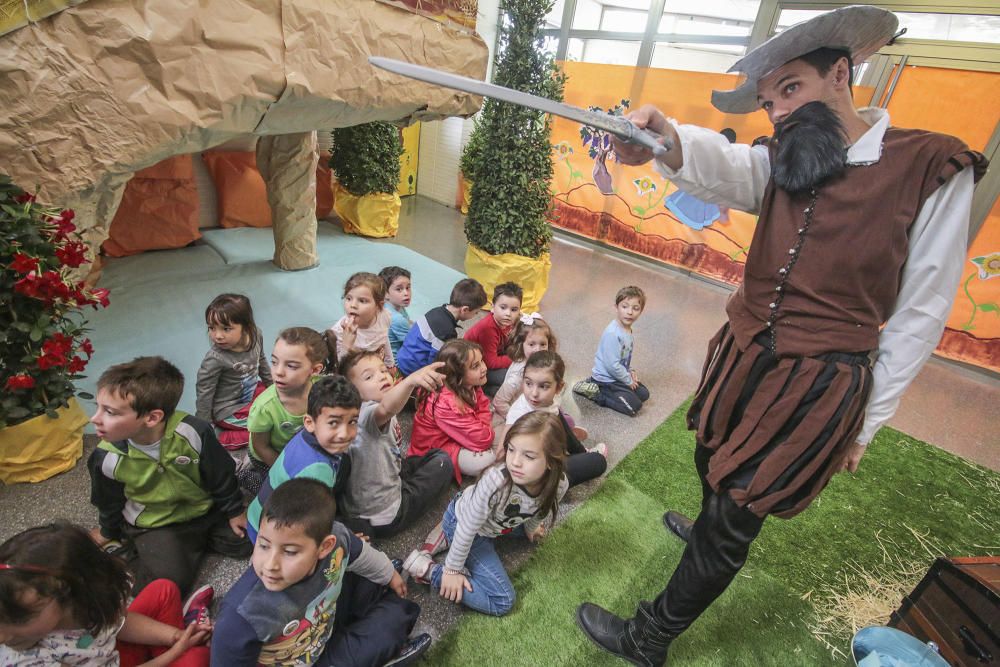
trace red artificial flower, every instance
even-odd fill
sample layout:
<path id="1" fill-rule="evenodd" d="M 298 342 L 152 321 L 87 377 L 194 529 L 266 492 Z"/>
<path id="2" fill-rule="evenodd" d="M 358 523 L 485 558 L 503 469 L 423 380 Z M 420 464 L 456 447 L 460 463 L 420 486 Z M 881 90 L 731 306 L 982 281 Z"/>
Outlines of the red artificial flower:
<path id="1" fill-rule="evenodd" d="M 40 370 L 46 370 L 60 366 L 64 366 L 68 361 L 63 357 L 52 355 L 43 355 L 37 358 L 37 364 Z"/>
<path id="2" fill-rule="evenodd" d="M 14 198 L 16 202 L 20 204 L 27 203 L 34 203 L 36 200 L 36 196 L 31 193 L 25 192 Z"/>
<path id="3" fill-rule="evenodd" d="M 83 371 L 87 365 L 87 361 L 78 356 L 73 356 L 68 365 L 67 370 L 71 373 L 78 373 Z"/>
<path id="4" fill-rule="evenodd" d="M 70 233 L 75 231 L 76 227 L 72 222 L 76 214 L 71 210 L 63 210 L 59 217 L 49 217 L 48 222 L 56 226 L 55 238 L 64 238 Z"/>
<path id="5" fill-rule="evenodd" d="M 23 274 L 27 274 L 33 271 L 37 271 L 39 264 L 38 258 L 32 257 L 23 253 L 15 253 L 9 267 L 14 271 Z"/>
<path id="6" fill-rule="evenodd" d="M 26 389 L 32 389 L 35 385 L 35 380 L 30 376 L 26 374 L 18 374 L 8 378 L 5 385 L 5 389 L 11 391 Z"/>
<path id="7" fill-rule="evenodd" d="M 73 338 L 60 332 L 56 332 L 51 337 L 42 344 L 42 350 L 43 354 L 63 357 L 65 359 L 71 351 L 73 346 Z"/>
<path id="8" fill-rule="evenodd" d="M 108 307 L 110 302 L 109 299 L 110 290 L 106 288 L 96 288 L 91 291 L 91 296 L 88 302 L 94 305 L 96 311 L 98 305 L 102 307 Z"/>
<path id="9" fill-rule="evenodd" d="M 27 296 L 39 299 L 49 304 L 58 299 L 69 300 L 72 295 L 72 290 L 63 280 L 62 276 L 56 271 L 50 270 L 38 275 L 34 272 L 30 273 L 24 278 L 14 283 L 14 290 Z"/>
<path id="10" fill-rule="evenodd" d="M 78 241 L 68 241 L 63 245 L 56 248 L 55 254 L 62 264 L 71 268 L 76 268 L 85 263 L 90 261 L 86 256 L 86 245 Z"/>
<path id="11" fill-rule="evenodd" d="M 94 349 L 92 343 L 89 339 L 84 339 L 81 344 L 79 349 L 87 355 L 88 359 L 93 356 Z"/>
<path id="12" fill-rule="evenodd" d="M 40 294 L 39 281 L 38 275 L 34 272 L 29 272 L 24 278 L 20 279 L 14 283 L 13 288 L 15 292 L 19 293 L 32 298 L 38 298 Z"/>

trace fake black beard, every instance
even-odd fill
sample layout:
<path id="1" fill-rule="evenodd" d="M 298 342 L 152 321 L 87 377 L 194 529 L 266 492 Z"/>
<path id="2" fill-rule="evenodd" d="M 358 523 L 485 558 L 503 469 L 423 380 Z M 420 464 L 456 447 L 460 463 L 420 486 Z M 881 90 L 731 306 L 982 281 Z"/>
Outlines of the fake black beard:
<path id="1" fill-rule="evenodd" d="M 782 121 L 776 124 L 774 134 L 770 142 L 772 149 L 772 177 L 778 186 L 793 194 L 801 193 L 814 188 L 846 170 L 847 135 L 839 116 L 823 102 L 813 101 L 800 107 Z"/>

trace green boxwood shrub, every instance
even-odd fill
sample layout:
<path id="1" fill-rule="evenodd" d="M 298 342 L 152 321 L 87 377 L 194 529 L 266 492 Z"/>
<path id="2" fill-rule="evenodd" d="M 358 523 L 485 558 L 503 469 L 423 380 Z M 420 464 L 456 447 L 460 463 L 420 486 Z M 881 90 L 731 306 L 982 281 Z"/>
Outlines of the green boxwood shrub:
<path id="1" fill-rule="evenodd" d="M 400 170 L 400 158 L 403 148 L 398 128 L 391 123 L 373 122 L 333 130 L 333 150 L 329 164 L 341 185 L 355 196 L 382 193 L 391 194 L 397 192 Z"/>
<path id="2" fill-rule="evenodd" d="M 552 234 L 546 215 L 551 205 L 550 182 L 552 175 L 550 122 L 545 114 L 519 106 L 487 99 L 462 156 L 461 165 L 464 175 L 473 182 L 470 206 L 465 225 L 466 234 L 470 243 L 491 254 L 512 253 L 535 258 L 547 251 Z M 500 0 L 500 37 L 494 69 L 493 83 L 561 101 L 566 77 L 549 54 L 543 51 L 540 31 L 544 17 L 553 5 L 552 0 Z"/>

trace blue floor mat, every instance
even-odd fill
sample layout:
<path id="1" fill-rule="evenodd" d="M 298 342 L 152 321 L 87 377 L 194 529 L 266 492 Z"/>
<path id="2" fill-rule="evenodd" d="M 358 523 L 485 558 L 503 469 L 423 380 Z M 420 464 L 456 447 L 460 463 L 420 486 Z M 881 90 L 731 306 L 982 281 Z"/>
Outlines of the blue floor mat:
<path id="1" fill-rule="evenodd" d="M 285 272 L 272 265 L 273 239 L 270 229 L 205 230 L 204 243 L 185 248 L 109 260 L 100 284 L 111 289 L 111 306 L 106 310 L 88 313 L 96 353 L 84 379 L 77 382 L 78 389 L 94 394 L 97 376 L 108 366 L 143 355 L 161 355 L 178 365 L 187 381 L 179 409 L 194 412 L 196 372 L 209 346 L 205 330 L 204 309 L 216 295 L 226 292 L 244 293 L 251 299 L 257 323 L 263 331 L 267 356 L 278 332 L 288 326 L 309 326 L 322 331 L 343 315 L 341 298 L 344 282 L 356 271 L 378 272 L 383 266 L 398 265 L 412 271 L 414 290 L 409 312 L 413 318 L 448 300 L 452 286 L 464 275 L 402 246 L 345 235 L 331 224 L 320 223 L 318 238 L 319 266 L 303 271 Z M 83 401 L 87 410 L 93 407 L 92 401 Z"/>

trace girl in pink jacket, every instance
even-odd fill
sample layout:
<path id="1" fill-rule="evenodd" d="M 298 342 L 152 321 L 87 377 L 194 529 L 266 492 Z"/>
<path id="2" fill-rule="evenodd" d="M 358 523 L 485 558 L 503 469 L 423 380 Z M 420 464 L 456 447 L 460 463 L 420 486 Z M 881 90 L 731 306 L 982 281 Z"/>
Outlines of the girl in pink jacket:
<path id="1" fill-rule="evenodd" d="M 432 449 L 439 448 L 447 452 L 452 460 L 457 482 L 461 482 L 461 474 L 476 476 L 497 459 L 493 449 L 494 431 L 492 427 L 489 400 L 482 389 L 487 380 L 487 370 L 480 345 L 461 339 L 447 341 L 435 359 L 446 364 L 438 370 L 445 375 L 444 386 L 434 393 L 421 392 L 414 420 L 409 455 L 423 456 Z"/>

